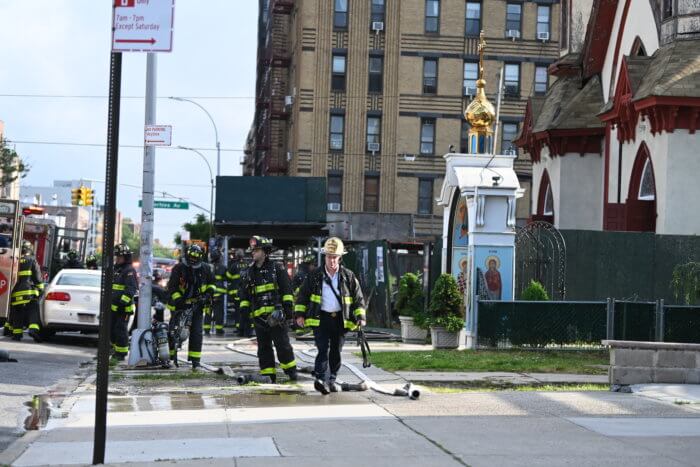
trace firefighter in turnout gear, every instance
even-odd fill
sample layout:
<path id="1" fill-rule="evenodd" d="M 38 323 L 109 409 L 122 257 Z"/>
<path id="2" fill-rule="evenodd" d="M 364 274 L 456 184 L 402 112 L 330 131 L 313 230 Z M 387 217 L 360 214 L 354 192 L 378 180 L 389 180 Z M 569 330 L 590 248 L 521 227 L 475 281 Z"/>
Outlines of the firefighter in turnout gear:
<path id="1" fill-rule="evenodd" d="M 85 267 L 79 258 L 78 252 L 74 249 L 70 249 L 67 254 L 66 261 L 62 264 L 62 269 L 84 269 Z"/>
<path id="2" fill-rule="evenodd" d="M 210 254 L 210 258 L 214 276 L 214 283 L 212 307 L 208 313 L 205 313 L 203 326 L 205 335 L 209 335 L 212 329 L 212 322 L 216 335 L 224 336 L 224 310 L 223 295 L 227 293 L 224 283 L 226 272 L 226 267 L 222 264 L 220 251 L 217 249 L 213 249 Z"/>
<path id="3" fill-rule="evenodd" d="M 299 265 L 298 270 L 295 275 L 292 281 L 292 287 L 294 291 L 295 296 L 298 295 L 300 289 L 305 279 L 309 273 L 313 272 L 316 268 L 316 263 L 317 259 L 313 254 L 309 254 L 304 257 L 302 262 Z"/>
<path id="4" fill-rule="evenodd" d="M 188 245 L 179 263 L 173 267 L 167 286 L 168 298 L 167 307 L 171 312 L 170 326 L 172 330 L 179 313 L 192 309 L 192 315 L 189 336 L 188 359 L 192 364 L 193 369 L 199 368 L 200 364 L 202 343 L 203 317 L 204 309 L 210 307 L 211 297 L 215 288 L 214 274 L 204 261 L 204 251 L 199 245 Z M 176 344 L 174 340 L 174 336 L 170 336 L 170 354 L 173 358 L 176 353 Z"/>
<path id="5" fill-rule="evenodd" d="M 254 322 L 258 346 L 258 356 L 261 375 L 269 376 L 274 384 L 276 380 L 274 345 L 281 367 L 291 380 L 297 380 L 297 370 L 292 347 L 289 341 L 287 319 L 291 319 L 293 310 L 293 299 L 290 281 L 284 266 L 268 259 L 273 247 L 271 240 L 260 236 L 253 236 L 249 242 L 254 261 L 240 287 L 240 301 L 241 313 L 249 313 Z"/>
<path id="6" fill-rule="evenodd" d="M 239 292 L 242 281 L 242 278 L 246 276 L 249 265 L 245 260 L 243 249 L 237 249 L 234 256 L 229 265 L 226 275 L 228 283 L 228 289 L 229 303 L 234 307 L 234 315 L 235 325 L 240 336 L 245 337 L 252 337 L 252 324 L 249 314 L 245 314 L 241 313 Z"/>
<path id="7" fill-rule="evenodd" d="M 21 340 L 24 328 L 28 328 L 29 335 L 36 341 L 41 342 L 40 334 L 39 298 L 45 288 L 39 266 L 32 254 L 32 247 L 30 243 L 25 241 L 21 247 L 21 256 L 18 269 L 18 279 L 11 293 L 10 329 L 14 340 Z"/>
<path id="8" fill-rule="evenodd" d="M 300 327 L 308 326 L 314 329 L 314 339 L 318 351 L 315 363 L 314 373 L 316 377 L 314 384 L 315 389 L 325 395 L 331 392 L 338 392 L 339 386 L 335 381 L 341 366 L 341 353 L 347 332 L 362 328 L 366 323 L 365 300 L 358 280 L 351 271 L 340 264 L 341 257 L 346 253 L 343 243 L 339 238 L 330 237 L 324 245 L 324 265 L 309 274 L 301 288 L 295 304 L 296 324 Z"/>
<path id="9" fill-rule="evenodd" d="M 98 268 L 98 264 L 97 257 L 93 254 L 89 254 L 86 258 L 86 269 L 91 270 L 97 270 Z"/>
<path id="10" fill-rule="evenodd" d="M 136 309 L 134 298 L 138 289 L 136 272 L 132 265 L 132 253 L 128 245 L 121 243 L 114 247 L 115 264 L 114 269 L 114 276 L 112 288 L 111 315 L 110 337 L 114 353 L 114 358 L 119 361 L 124 361 L 129 349 L 128 322 Z"/>

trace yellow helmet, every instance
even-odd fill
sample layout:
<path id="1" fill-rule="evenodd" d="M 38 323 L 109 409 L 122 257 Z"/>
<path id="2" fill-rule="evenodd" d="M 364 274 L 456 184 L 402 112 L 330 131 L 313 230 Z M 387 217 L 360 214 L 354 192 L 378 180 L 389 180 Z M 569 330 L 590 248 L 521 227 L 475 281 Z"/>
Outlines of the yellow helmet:
<path id="1" fill-rule="evenodd" d="M 324 255 L 330 255 L 341 256 L 346 254 L 347 252 L 344 247 L 342 240 L 336 237 L 332 237 L 327 239 L 324 245 L 323 250 Z"/>

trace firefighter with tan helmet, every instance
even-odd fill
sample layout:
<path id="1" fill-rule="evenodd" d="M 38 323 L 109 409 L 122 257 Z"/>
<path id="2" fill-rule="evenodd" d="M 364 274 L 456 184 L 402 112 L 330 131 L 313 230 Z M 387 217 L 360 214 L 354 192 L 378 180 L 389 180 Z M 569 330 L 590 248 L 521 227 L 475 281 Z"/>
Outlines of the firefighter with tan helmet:
<path id="1" fill-rule="evenodd" d="M 249 250 L 252 254 L 253 262 L 239 290 L 241 314 L 250 313 L 254 323 L 258 346 L 258 356 L 261 375 L 270 377 L 273 383 L 276 382 L 275 357 L 273 343 L 281 367 L 291 380 L 297 380 L 297 369 L 292 347 L 289 341 L 287 319 L 291 319 L 293 314 L 293 298 L 290 280 L 285 268 L 281 263 L 272 261 L 269 256 L 273 249 L 272 241 L 266 237 L 254 236 L 249 241 Z"/>
<path id="2" fill-rule="evenodd" d="M 307 276 L 299 292 L 295 305 L 296 323 L 299 327 L 313 327 L 315 344 L 318 350 L 314 372 L 316 379 L 314 383 L 315 389 L 325 395 L 339 390 L 339 386 L 336 382 L 337 375 L 341 367 L 341 355 L 346 333 L 363 327 L 366 323 L 365 301 L 359 282 L 353 272 L 341 265 L 341 257 L 346 254 L 343 242 L 338 237 L 331 237 L 325 242 L 323 250 L 325 257 L 323 266 L 316 269 Z"/>
<path id="3" fill-rule="evenodd" d="M 23 331 L 26 327 L 30 336 L 37 342 L 41 341 L 40 332 L 39 299 L 44 289 L 44 285 L 39 265 L 33 256 L 32 245 L 25 240 L 21 247 L 21 255 L 18 271 L 18 279 L 11 293 L 10 328 L 13 340 L 22 340 Z"/>

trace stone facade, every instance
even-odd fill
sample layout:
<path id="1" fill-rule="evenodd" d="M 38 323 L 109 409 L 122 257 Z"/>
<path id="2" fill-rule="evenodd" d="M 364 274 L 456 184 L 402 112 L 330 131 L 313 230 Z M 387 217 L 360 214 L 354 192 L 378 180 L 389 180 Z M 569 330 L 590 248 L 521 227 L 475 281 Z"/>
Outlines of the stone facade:
<path id="1" fill-rule="evenodd" d="M 559 2 L 510 2 L 521 7 L 520 37 L 506 38 L 506 0 L 467 2 L 463 0 L 440 0 L 436 32 L 426 31 L 426 0 L 385 0 L 381 32 L 372 30 L 372 1 L 348 1 L 347 15 L 340 14 L 348 26 L 339 26 L 333 0 L 265 0 L 261 2 L 259 43 L 258 106 L 243 171 L 248 175 L 331 176 L 340 181 L 338 207 L 342 213 L 375 211 L 411 216 L 412 230 L 402 240 L 429 238 L 440 232 L 442 214 L 434 202 L 443 181 L 445 163 L 442 154 L 464 150 L 466 143 L 461 141 L 466 128 L 462 113 L 472 96 L 464 92 L 465 64 L 478 62 L 478 34 L 467 34 L 466 5 L 480 5 L 479 23 L 470 23 L 473 31 L 484 30 L 487 44 L 485 66 L 488 96 L 495 105 L 501 65 L 509 63 L 511 72 L 518 70 L 517 85 L 508 87 L 511 92 L 501 100 L 500 121 L 508 125 L 506 138 L 514 139 L 523 119 L 527 98 L 536 94 L 535 68 L 548 66 L 559 57 Z M 531 163 L 528 156 L 521 152 L 515 166 L 527 196 L 518 203 L 519 218 L 524 221 L 528 216 Z M 368 150 L 367 117 L 380 117 L 379 149 L 373 154 Z M 331 116 L 343 116 L 342 149 L 334 150 L 330 147 Z M 333 91 L 333 56 L 345 58 L 344 90 Z M 370 57 L 381 58 L 381 91 L 370 90 Z M 437 60 L 436 90 L 425 89 L 424 70 L 429 60 Z M 539 30 L 548 29 L 548 38 L 537 38 L 538 7 L 549 7 L 549 24 Z M 421 147 L 421 127 L 435 120 L 432 148 Z M 503 143 L 501 126 L 495 152 L 509 150 Z M 425 202 L 429 186 L 433 194 L 428 208 Z M 422 185 L 423 203 L 418 195 Z"/>

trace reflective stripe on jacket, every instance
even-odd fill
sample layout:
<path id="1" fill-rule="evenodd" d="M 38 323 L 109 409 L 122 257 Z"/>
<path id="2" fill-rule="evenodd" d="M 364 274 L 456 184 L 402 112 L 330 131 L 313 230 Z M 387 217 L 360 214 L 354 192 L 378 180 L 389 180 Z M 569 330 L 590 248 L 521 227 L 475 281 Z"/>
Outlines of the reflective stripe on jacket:
<path id="1" fill-rule="evenodd" d="M 114 277 L 112 287 L 112 291 L 111 310 L 115 312 L 134 313 L 136 308 L 134 301 L 135 296 L 138 288 L 136 274 L 135 270 L 130 263 L 125 263 L 114 266 Z"/>

